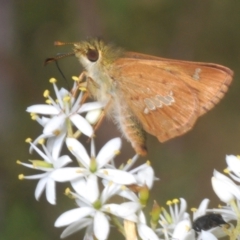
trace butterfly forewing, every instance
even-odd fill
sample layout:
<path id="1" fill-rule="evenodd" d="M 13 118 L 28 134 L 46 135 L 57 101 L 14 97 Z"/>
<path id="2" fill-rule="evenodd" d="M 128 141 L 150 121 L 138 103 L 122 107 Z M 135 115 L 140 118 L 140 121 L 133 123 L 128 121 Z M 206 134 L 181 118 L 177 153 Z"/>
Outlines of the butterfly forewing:
<path id="1" fill-rule="evenodd" d="M 133 113 L 141 123 L 145 131 L 157 137 L 162 142 L 177 136 L 181 135 L 191 129 L 199 114 L 199 105 L 197 97 L 188 86 L 176 76 L 174 76 L 170 73 L 154 66 L 147 65 L 135 60 L 128 60 L 126 64 L 121 64 L 121 60 L 119 60 L 115 63 L 118 65 L 120 74 L 117 81 L 117 86 L 122 93 L 130 108 Z M 124 63 L 126 63 L 126 59 L 124 59 Z"/>
<path id="2" fill-rule="evenodd" d="M 225 67 L 215 64 L 200 63 L 188 62 L 164 59 L 137 53 L 129 53 L 132 57 L 119 59 L 114 63 L 119 69 L 120 76 L 117 79 L 117 84 L 122 92 L 134 114 L 143 126 L 144 130 L 158 138 L 162 142 L 177 136 L 181 135 L 190 130 L 198 117 L 215 106 L 224 95 L 232 79 L 232 71 Z"/>
<path id="3" fill-rule="evenodd" d="M 163 70 L 168 71 L 179 78 L 180 80 L 185 82 L 195 93 L 199 101 L 200 107 L 200 115 L 204 114 L 212 108 L 220 101 L 227 91 L 229 86 L 231 83 L 233 75 L 233 71 L 226 67 L 218 64 L 195 62 L 183 61 L 168 59 L 142 54 L 131 52 L 126 52 L 126 58 L 135 59 L 143 64 L 154 66 Z"/>

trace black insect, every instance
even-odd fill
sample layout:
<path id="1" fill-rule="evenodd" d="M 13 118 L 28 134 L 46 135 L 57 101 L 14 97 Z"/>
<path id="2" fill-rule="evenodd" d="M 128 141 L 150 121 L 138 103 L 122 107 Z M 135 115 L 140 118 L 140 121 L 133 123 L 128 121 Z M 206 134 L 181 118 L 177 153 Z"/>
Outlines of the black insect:
<path id="1" fill-rule="evenodd" d="M 220 226 L 224 224 L 225 225 L 230 225 L 226 222 L 225 222 L 220 214 L 219 214 L 212 213 L 205 215 L 198 218 L 193 222 L 193 228 L 196 232 L 200 232 L 201 230 L 205 230 L 205 231 L 215 227 Z"/>

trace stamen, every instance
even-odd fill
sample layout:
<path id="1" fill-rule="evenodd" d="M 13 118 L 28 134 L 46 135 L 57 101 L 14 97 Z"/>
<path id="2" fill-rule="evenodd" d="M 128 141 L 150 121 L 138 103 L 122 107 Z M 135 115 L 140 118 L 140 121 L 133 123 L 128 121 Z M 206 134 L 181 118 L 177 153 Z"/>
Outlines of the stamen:
<path id="1" fill-rule="evenodd" d="M 172 201 L 170 200 L 169 199 L 166 203 L 166 205 L 170 206 L 171 204 L 172 206 Z"/>
<path id="2" fill-rule="evenodd" d="M 77 76 L 76 76 L 72 76 L 72 80 L 77 81 L 78 83 L 79 79 Z"/>
<path id="3" fill-rule="evenodd" d="M 69 96 L 65 96 L 63 99 L 64 102 L 69 102 L 71 98 Z"/>
<path id="4" fill-rule="evenodd" d="M 45 98 L 49 97 L 50 93 L 50 91 L 49 90 L 45 90 L 43 94 L 43 95 Z"/>
<path id="5" fill-rule="evenodd" d="M 23 180 L 24 179 L 24 175 L 22 174 L 21 173 L 18 177 L 19 180 Z"/>
<path id="6" fill-rule="evenodd" d="M 43 145 L 45 143 L 45 139 L 41 138 L 43 139 L 39 139 L 38 144 Z"/>
<path id="7" fill-rule="evenodd" d="M 178 199 L 174 199 L 171 201 L 175 204 L 178 204 L 179 202 L 179 200 Z"/>
<path id="8" fill-rule="evenodd" d="M 223 170 L 224 173 L 229 174 L 230 172 L 231 171 L 227 168 Z"/>
<path id="9" fill-rule="evenodd" d="M 114 153 L 115 155 L 119 155 L 120 154 L 120 150 L 115 150 Z"/>
<path id="10" fill-rule="evenodd" d="M 56 83 L 58 81 L 54 78 L 50 78 L 49 82 L 52 83 Z"/>
<path id="11" fill-rule="evenodd" d="M 132 163 L 132 159 L 129 159 L 127 162 L 127 164 L 131 164 Z"/>
<path id="12" fill-rule="evenodd" d="M 146 163 L 147 165 L 151 166 L 151 164 L 150 160 L 147 160 Z"/>

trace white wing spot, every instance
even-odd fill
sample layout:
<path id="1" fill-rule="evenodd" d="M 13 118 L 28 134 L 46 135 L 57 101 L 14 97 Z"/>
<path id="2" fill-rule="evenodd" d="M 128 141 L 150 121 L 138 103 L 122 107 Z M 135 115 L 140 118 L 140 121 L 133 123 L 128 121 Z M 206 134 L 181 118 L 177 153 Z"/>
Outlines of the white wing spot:
<path id="1" fill-rule="evenodd" d="M 148 114 L 149 113 L 149 109 L 147 108 L 144 109 L 144 114 Z"/>
<path id="2" fill-rule="evenodd" d="M 200 74 L 202 70 L 200 68 L 196 68 L 194 73 L 192 77 L 193 79 L 198 81 L 200 78 Z"/>
<path id="3" fill-rule="evenodd" d="M 145 97 L 144 102 L 149 110 L 155 110 L 156 109 L 156 105 L 155 107 L 153 100 L 150 98 L 146 98 Z"/>
<path id="4" fill-rule="evenodd" d="M 176 101 L 175 100 L 173 96 L 173 92 L 171 90 L 168 95 L 164 96 L 160 95 L 157 95 L 153 97 L 147 98 L 144 99 L 145 106 L 144 113 L 147 114 L 150 112 L 148 111 L 153 111 L 157 109 L 155 108 L 162 108 L 165 104 L 165 106 L 169 106 Z"/>

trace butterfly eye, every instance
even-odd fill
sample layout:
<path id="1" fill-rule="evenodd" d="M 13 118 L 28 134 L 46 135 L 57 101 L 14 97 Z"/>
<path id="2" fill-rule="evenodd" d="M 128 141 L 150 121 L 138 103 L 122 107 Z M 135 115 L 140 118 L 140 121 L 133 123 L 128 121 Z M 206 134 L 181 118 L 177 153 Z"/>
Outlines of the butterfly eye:
<path id="1" fill-rule="evenodd" d="M 95 49 L 88 49 L 87 53 L 86 54 L 87 57 L 89 61 L 94 62 L 96 62 L 98 60 L 99 56 L 99 54 L 97 50 Z"/>

